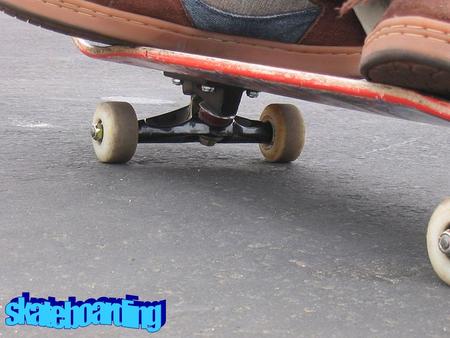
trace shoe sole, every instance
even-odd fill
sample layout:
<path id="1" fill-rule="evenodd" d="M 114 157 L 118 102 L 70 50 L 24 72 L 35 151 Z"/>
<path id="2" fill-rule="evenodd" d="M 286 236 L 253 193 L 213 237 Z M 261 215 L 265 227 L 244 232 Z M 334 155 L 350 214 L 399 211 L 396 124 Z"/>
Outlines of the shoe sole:
<path id="1" fill-rule="evenodd" d="M 450 24 L 435 20 L 419 17 L 398 17 L 385 20 L 367 37 L 363 52 L 361 62 L 361 72 L 368 80 L 393 85 L 415 89 L 428 92 L 450 98 Z"/>
<path id="2" fill-rule="evenodd" d="M 83 0 L 23 0 L 19 1 L 7 0 L 0 0 L 0 10 L 10 15 L 39 26 L 72 36 L 76 36 L 100 42 L 118 44 L 147 46 L 164 49 L 266 65 L 346 77 L 360 78 L 359 66 L 361 47 L 335 47 L 288 44 L 256 39 L 212 33 L 148 17 L 113 9 Z"/>

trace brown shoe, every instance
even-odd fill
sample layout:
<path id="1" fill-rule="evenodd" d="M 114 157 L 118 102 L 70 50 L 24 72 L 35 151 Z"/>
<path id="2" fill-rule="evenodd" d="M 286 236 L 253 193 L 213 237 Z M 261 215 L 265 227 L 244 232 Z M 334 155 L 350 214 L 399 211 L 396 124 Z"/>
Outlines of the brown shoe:
<path id="1" fill-rule="evenodd" d="M 238 0 L 77 0 L 0 0 L 0 8 L 7 13 L 40 26 L 71 35 L 107 43 L 150 46 L 158 48 L 238 60 L 248 62 L 348 77 L 360 77 L 359 66 L 360 54 L 365 34 L 359 22 L 352 11 L 340 19 L 336 10 L 344 1 L 320 0 L 292 0 L 274 1 L 269 5 L 265 2 L 255 2 Z"/>
<path id="2" fill-rule="evenodd" d="M 384 83 L 417 89 L 449 97 L 450 93 L 450 0 L 392 0 L 383 18 L 372 33 L 367 38 L 363 50 L 361 65 L 361 71 L 364 76 L 371 81 Z"/>

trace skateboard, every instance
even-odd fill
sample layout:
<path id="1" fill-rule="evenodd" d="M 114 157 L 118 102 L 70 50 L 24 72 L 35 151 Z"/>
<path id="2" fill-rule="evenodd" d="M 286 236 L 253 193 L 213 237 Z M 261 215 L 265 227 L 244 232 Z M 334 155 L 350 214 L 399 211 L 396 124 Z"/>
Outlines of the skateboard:
<path id="1" fill-rule="evenodd" d="M 364 80 L 350 79 L 254 64 L 145 47 L 136 47 L 97 45 L 81 39 L 73 39 L 76 45 L 82 53 L 92 58 L 154 69 L 162 71 L 191 98 L 190 105 L 168 113 L 138 121 L 133 106 L 124 102 L 106 102 L 99 104 L 95 112 L 91 129 L 92 142 L 98 160 L 105 163 L 125 163 L 133 157 L 138 143 L 176 143 L 199 142 L 207 147 L 220 143 L 257 143 L 265 160 L 272 162 L 292 162 L 300 156 L 305 142 L 305 125 L 301 114 L 296 106 L 288 104 L 272 104 L 265 108 L 259 120 L 251 120 L 237 114 L 243 94 L 255 99 L 260 91 L 332 106 L 420 122 L 450 127 L 450 102 L 444 99 L 392 86 L 370 83 Z M 429 258 L 436 273 L 442 281 L 450 285 L 450 198 L 439 205 L 431 217 L 427 231 L 427 246 Z"/>

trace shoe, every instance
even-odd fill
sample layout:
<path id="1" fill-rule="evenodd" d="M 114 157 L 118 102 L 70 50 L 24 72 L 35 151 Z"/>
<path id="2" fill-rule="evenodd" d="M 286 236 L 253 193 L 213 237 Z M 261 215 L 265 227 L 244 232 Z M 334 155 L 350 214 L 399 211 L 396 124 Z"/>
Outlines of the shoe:
<path id="1" fill-rule="evenodd" d="M 367 38 L 363 50 L 361 64 L 361 72 L 368 80 L 383 83 L 421 90 L 446 97 L 450 97 L 450 0 L 392 0 L 383 18 Z"/>
<path id="2" fill-rule="evenodd" d="M 114 44 L 139 45 L 274 66 L 346 77 L 360 77 L 359 64 L 365 33 L 353 11 L 340 18 L 337 9 L 344 1 L 324 0 L 268 0 L 262 1 L 220 0 L 31 0 L 0 0 L 0 10 L 34 24 L 59 32 L 100 42 Z"/>

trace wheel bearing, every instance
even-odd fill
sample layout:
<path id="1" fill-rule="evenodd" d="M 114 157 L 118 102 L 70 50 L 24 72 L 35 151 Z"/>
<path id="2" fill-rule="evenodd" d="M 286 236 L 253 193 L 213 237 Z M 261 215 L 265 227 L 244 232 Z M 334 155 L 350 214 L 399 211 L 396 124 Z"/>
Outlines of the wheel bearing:
<path id="1" fill-rule="evenodd" d="M 103 140 L 104 132 L 103 124 L 100 122 L 99 122 L 95 125 L 91 125 L 91 129 L 90 131 L 92 139 L 96 141 L 100 142 Z"/>

